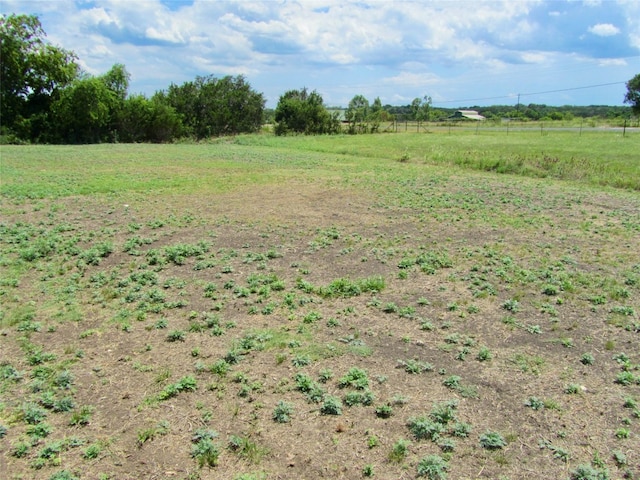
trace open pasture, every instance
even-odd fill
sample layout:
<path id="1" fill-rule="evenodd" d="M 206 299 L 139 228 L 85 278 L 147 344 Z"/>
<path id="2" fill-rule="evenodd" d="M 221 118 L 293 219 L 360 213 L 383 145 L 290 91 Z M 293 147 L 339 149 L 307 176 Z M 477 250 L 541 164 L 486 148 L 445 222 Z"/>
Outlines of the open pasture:
<path id="1" fill-rule="evenodd" d="M 200 144 L 56 146 L 2 146 L 0 170 L 0 477 L 14 479 L 312 479 L 361 478 L 400 479 L 640 478 L 640 158 L 637 132 L 627 137 L 610 132 L 459 132 L 440 132 L 324 137 L 238 136 Z"/>

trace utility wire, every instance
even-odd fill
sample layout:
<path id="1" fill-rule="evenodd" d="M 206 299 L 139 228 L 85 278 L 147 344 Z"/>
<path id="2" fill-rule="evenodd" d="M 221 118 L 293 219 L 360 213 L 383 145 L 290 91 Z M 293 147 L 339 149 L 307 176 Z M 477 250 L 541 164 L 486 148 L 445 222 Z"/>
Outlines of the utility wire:
<path id="1" fill-rule="evenodd" d="M 490 97 L 479 98 L 458 100 L 451 100 L 445 101 L 433 102 L 434 105 L 439 104 L 443 104 L 456 103 L 460 104 L 468 102 L 491 100 L 520 97 L 523 96 L 529 96 L 570 91 L 608 86 L 615 85 L 623 84 L 627 83 L 623 81 L 621 82 L 615 82 L 570 88 L 553 90 L 531 93 L 513 94 L 504 96 Z"/>

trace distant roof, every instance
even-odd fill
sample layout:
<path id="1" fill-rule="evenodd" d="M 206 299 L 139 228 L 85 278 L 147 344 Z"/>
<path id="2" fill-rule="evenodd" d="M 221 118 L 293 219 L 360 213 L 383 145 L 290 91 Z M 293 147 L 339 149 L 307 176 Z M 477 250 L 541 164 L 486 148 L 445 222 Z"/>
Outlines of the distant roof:
<path id="1" fill-rule="evenodd" d="M 477 111 L 473 110 L 458 110 L 448 118 L 453 119 L 462 119 L 481 120 L 485 120 L 486 118 L 478 113 Z"/>

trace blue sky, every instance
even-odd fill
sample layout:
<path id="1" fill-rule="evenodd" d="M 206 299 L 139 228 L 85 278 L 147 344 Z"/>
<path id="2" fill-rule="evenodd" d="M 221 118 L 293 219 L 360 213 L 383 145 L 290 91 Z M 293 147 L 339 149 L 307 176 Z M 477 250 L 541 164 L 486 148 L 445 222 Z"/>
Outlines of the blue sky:
<path id="1" fill-rule="evenodd" d="M 284 91 L 305 87 L 320 92 L 329 106 L 346 106 L 353 95 L 365 95 L 370 101 L 379 96 L 383 104 L 402 105 L 429 94 L 435 106 L 450 107 L 518 103 L 544 103 L 550 105 L 621 105 L 626 89 L 624 83 L 640 72 L 640 0 L 505 0 L 501 1 L 287 0 L 250 1 L 177 0 L 1 0 L 0 10 L 3 14 L 18 13 L 37 14 L 50 42 L 76 53 L 83 68 L 91 74 L 102 74 L 117 63 L 123 63 L 131 74 L 130 93 L 148 94 L 202 76 L 244 75 L 255 90 L 264 93 L 268 106 L 273 108 Z"/>

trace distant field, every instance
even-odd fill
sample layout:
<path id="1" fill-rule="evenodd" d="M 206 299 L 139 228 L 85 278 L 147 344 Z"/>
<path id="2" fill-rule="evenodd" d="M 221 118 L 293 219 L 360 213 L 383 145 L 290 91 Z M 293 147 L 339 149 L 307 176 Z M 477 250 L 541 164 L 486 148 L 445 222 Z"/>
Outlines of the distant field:
<path id="1" fill-rule="evenodd" d="M 238 136 L 199 144 L 54 146 L 1 146 L 0 160 L 0 478 L 69 479 L 380 479 L 595 479 L 640 478 L 640 134 L 603 131 L 434 129 L 429 132 L 317 137 Z"/>

